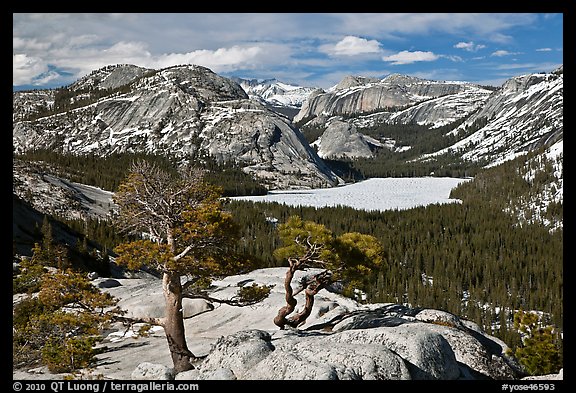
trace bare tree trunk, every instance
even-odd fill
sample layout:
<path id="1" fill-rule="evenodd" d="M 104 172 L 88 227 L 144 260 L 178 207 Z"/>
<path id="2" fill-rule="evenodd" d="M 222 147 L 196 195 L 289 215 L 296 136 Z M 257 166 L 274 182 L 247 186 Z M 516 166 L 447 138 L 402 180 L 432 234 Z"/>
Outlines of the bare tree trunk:
<path id="1" fill-rule="evenodd" d="M 179 274 L 175 273 L 164 273 L 163 278 L 163 289 L 166 306 L 164 322 L 164 326 L 165 332 L 172 358 L 175 372 L 177 373 L 189 370 L 193 368 L 191 362 L 195 357 L 187 347 L 183 320 L 182 303 L 182 288 Z"/>
<path id="2" fill-rule="evenodd" d="M 303 324 L 310 315 L 314 304 L 314 297 L 321 288 L 316 289 L 318 290 L 308 288 L 305 290 L 306 300 L 303 310 L 292 317 L 288 319 L 286 323 L 290 326 L 295 328 Z"/>
<path id="3" fill-rule="evenodd" d="M 295 328 L 305 323 L 306 319 L 310 316 L 314 303 L 314 298 L 316 294 L 328 284 L 331 274 L 329 271 L 324 271 L 314 276 L 311 282 L 310 280 L 308 283 L 305 290 L 306 301 L 303 310 L 298 313 L 290 318 L 286 319 L 285 324 Z"/>
<path id="4" fill-rule="evenodd" d="M 287 305 L 281 308 L 278 313 L 274 319 L 274 323 L 282 329 L 284 329 L 286 324 L 288 324 L 287 316 L 293 312 L 297 304 L 297 300 L 293 296 L 293 291 L 291 286 L 291 282 L 293 278 L 295 270 L 295 265 L 290 261 L 290 267 L 286 273 L 284 282 L 285 292 L 285 297 Z"/>

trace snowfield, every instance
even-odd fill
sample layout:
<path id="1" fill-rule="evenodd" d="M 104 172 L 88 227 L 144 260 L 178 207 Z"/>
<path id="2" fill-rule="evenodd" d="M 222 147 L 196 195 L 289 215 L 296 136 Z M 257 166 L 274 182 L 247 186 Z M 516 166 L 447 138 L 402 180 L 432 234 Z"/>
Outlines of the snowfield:
<path id="1" fill-rule="evenodd" d="M 460 203 L 459 199 L 449 199 L 450 191 L 461 183 L 471 179 L 440 177 L 422 177 L 418 178 L 375 178 L 357 183 L 339 187 L 305 190 L 273 191 L 264 196 L 255 196 L 233 197 L 232 200 L 245 200 L 257 202 L 276 202 L 291 206 L 302 206 L 323 207 L 346 206 L 361 210 L 371 211 L 400 210 L 440 203 Z"/>

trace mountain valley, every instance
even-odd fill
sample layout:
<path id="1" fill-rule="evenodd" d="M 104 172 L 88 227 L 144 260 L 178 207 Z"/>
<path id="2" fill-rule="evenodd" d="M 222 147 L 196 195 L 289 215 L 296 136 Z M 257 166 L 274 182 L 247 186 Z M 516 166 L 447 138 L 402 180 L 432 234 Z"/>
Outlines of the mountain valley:
<path id="1" fill-rule="evenodd" d="M 536 310 L 544 323 L 563 331 L 563 69 L 513 77 L 497 88 L 464 82 L 430 80 L 393 73 L 382 79 L 350 75 L 330 89 L 297 86 L 275 80 L 227 78 L 199 65 L 184 65 L 154 69 L 119 63 L 99 69 L 60 89 L 13 91 L 13 249 L 14 281 L 45 239 L 47 226 L 53 241 L 66 247 L 76 267 L 85 273 L 98 272 L 100 288 L 130 300 L 129 312 L 142 309 L 125 289 L 143 283 L 142 294 L 160 288 L 154 271 L 128 272 L 115 264 L 115 246 L 126 240 L 111 223 L 117 207 L 113 198 L 134 160 L 147 159 L 172 172 L 191 164 L 203 167 L 210 182 L 226 190 L 226 196 L 251 196 L 277 191 L 296 193 L 337 190 L 351 183 L 386 177 L 450 177 L 464 179 L 448 196 L 462 203 L 438 204 L 374 212 L 342 206 L 319 207 L 227 200 L 226 208 L 239 224 L 240 240 L 235 251 L 253 260 L 259 270 L 216 282 L 213 291 L 226 294 L 248 280 L 275 284 L 276 290 L 264 304 L 244 309 L 211 304 L 185 323 L 199 335 L 192 344 L 206 359 L 187 379 L 280 379 L 290 375 L 292 348 L 307 353 L 301 375 L 305 379 L 517 379 L 523 375 L 505 351 L 520 344 L 520 333 L 514 329 L 514 313 L 519 310 Z M 352 298 L 323 288 L 318 304 L 322 310 L 312 316 L 305 327 L 322 325 L 324 330 L 271 332 L 270 318 L 281 305 L 279 289 L 285 263 L 273 254 L 280 243 L 277 226 L 295 215 L 326 226 L 337 235 L 348 232 L 372 234 L 382 244 L 386 261 L 381 270 L 366 276 L 365 298 Z M 168 351 L 155 343 L 161 331 L 147 339 L 157 358 L 143 361 L 169 363 Z M 129 376 L 133 370 L 107 368 L 104 354 L 97 369 L 112 378 Z M 321 353 L 327 341 L 355 360 L 347 366 L 335 353 Z M 387 343 L 371 349 L 375 363 L 355 363 L 374 340 Z M 244 351 L 254 357 L 254 364 L 227 355 Z M 417 336 L 405 346 L 402 337 L 411 332 Z M 426 354 L 415 350 L 420 343 L 431 349 Z M 265 375 L 266 368 L 273 368 L 277 374 Z M 108 288 L 109 279 L 122 284 Z M 264 314 L 267 319 L 252 323 Z"/>

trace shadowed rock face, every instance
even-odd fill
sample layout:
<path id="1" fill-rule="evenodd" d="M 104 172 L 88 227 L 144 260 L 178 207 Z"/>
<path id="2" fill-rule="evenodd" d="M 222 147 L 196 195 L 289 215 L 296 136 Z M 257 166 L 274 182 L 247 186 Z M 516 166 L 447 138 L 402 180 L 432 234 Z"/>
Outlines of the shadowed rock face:
<path id="1" fill-rule="evenodd" d="M 220 76 L 206 68 L 197 66 L 178 66 L 157 71 L 131 66 L 119 66 L 101 70 L 71 86 L 69 90 L 82 89 L 89 85 L 103 88 L 122 86 L 123 79 L 128 92 L 113 94 L 76 109 L 31 121 L 15 121 L 13 129 L 13 145 L 16 152 L 37 148 L 46 148 L 77 154 L 95 153 L 103 156 L 118 152 L 144 152 L 170 155 L 179 159 L 203 151 L 215 156 L 219 161 L 237 163 L 250 173 L 267 181 L 269 188 L 290 187 L 323 187 L 336 185 L 339 180 L 324 164 L 289 120 L 250 100 L 242 88 L 231 80 Z M 41 100 L 42 96 L 24 96 L 16 91 L 14 101 L 24 105 Z M 21 108 L 17 113 L 25 113 Z"/>

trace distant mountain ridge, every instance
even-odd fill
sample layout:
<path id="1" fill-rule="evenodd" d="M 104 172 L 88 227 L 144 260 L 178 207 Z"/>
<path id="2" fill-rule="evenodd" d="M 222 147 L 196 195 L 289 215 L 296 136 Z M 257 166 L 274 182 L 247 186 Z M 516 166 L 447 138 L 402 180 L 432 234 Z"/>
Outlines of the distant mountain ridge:
<path id="1" fill-rule="evenodd" d="M 549 147 L 563 140 L 563 66 L 550 73 L 527 74 L 514 77 L 506 81 L 501 89 L 491 94 L 484 104 L 451 133 L 456 134 L 472 127 L 477 128 L 475 132 L 452 146 L 435 154 L 439 154 L 449 151 L 459 152 L 464 159 L 477 160 L 486 157 L 491 163 L 496 163 L 541 147 Z"/>
<path id="2" fill-rule="evenodd" d="M 16 153 L 38 148 L 81 154 L 92 153 L 102 155 L 118 152 L 142 152 L 171 155 L 181 160 L 208 155 L 221 163 L 233 163 L 267 184 L 269 189 L 290 188 L 329 187 L 342 182 L 321 158 L 372 157 L 375 150 L 388 147 L 393 152 L 406 151 L 410 146 L 395 147 L 393 138 L 382 137 L 378 140 L 362 134 L 362 129 L 382 125 L 416 124 L 433 128 L 459 123 L 449 134 L 457 141 L 452 145 L 413 159 L 424 160 L 448 153 L 469 161 L 487 161 L 492 165 L 532 150 L 556 145 L 555 152 L 562 151 L 563 129 L 563 68 L 547 73 L 528 74 L 512 78 L 495 91 L 469 82 L 427 80 L 408 75 L 392 74 L 382 79 L 350 75 L 328 90 L 290 85 L 274 79 L 225 78 L 204 67 L 186 65 L 154 70 L 127 64 L 102 67 L 63 89 L 13 92 L 13 148 Z M 297 110 L 301 106 L 293 122 L 302 126 L 312 125 L 322 130 L 334 125 L 327 136 L 315 142 L 318 153 L 311 147 L 297 127 L 278 108 Z"/>
<path id="3" fill-rule="evenodd" d="M 465 82 L 455 82 L 433 81 L 405 75 L 392 74 L 382 79 L 351 76 L 345 78 L 337 85 L 326 91 L 316 91 L 302 107 L 294 121 L 301 122 L 317 118 L 317 122 L 332 116 L 342 115 L 351 116 L 377 112 L 395 112 L 429 100 L 460 94 L 460 99 L 469 100 L 474 102 L 483 100 L 492 92 L 477 85 Z M 420 122 L 430 124 L 432 122 L 425 120 Z M 468 99 L 468 95 L 474 98 Z"/>
<path id="4" fill-rule="evenodd" d="M 13 146 L 16 153 L 32 149 L 45 148 L 77 154 L 93 153 L 104 156 L 116 152 L 140 152 L 166 154 L 185 161 L 191 156 L 211 155 L 219 162 L 234 163 L 263 181 L 271 188 L 327 187 L 338 184 L 339 180 L 310 147 L 300 132 L 289 120 L 249 97 L 237 83 L 216 74 L 207 68 L 193 65 L 175 66 L 160 70 L 151 70 L 129 65 L 118 65 L 97 70 L 64 89 L 47 92 L 14 92 L 14 109 Z"/>
<path id="5" fill-rule="evenodd" d="M 563 66 L 551 72 L 521 75 L 509 79 L 498 89 L 492 90 L 467 82 L 447 81 L 433 81 L 405 75 L 393 74 L 381 79 L 349 76 L 327 91 L 315 91 L 293 120 L 300 124 L 328 129 L 334 119 L 344 120 L 359 129 L 381 125 L 417 124 L 434 128 L 448 125 L 458 121 L 462 123 L 449 133 L 457 139 L 456 143 L 437 152 L 420 157 L 424 159 L 447 153 L 455 153 L 465 160 L 477 161 L 484 160 L 494 164 L 541 147 L 549 147 L 563 140 Z M 331 143 L 332 156 L 338 156 L 338 148 Z"/>
<path id="6" fill-rule="evenodd" d="M 286 107 L 296 109 L 300 109 L 303 103 L 307 100 L 309 96 L 316 88 L 312 87 L 297 86 L 279 81 L 273 78 L 264 80 L 252 79 L 246 79 L 235 77 L 229 78 L 239 84 L 249 96 L 251 98 L 273 106 Z"/>

